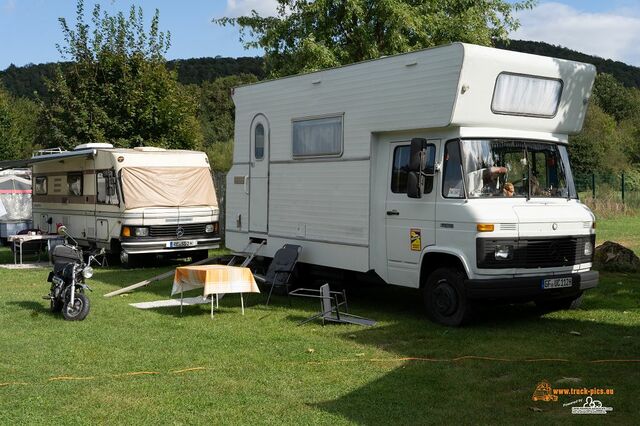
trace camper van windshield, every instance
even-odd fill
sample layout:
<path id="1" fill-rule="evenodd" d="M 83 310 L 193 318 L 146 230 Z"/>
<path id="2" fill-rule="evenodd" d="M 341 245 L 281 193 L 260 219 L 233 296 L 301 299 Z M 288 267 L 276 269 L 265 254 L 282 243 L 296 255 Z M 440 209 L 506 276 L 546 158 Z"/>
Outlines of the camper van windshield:
<path id="1" fill-rule="evenodd" d="M 532 141 L 512 140 L 467 140 L 461 140 L 463 164 L 465 175 L 468 198 L 507 197 L 555 198 L 577 198 L 571 173 L 566 146 L 553 143 L 544 143 Z"/>

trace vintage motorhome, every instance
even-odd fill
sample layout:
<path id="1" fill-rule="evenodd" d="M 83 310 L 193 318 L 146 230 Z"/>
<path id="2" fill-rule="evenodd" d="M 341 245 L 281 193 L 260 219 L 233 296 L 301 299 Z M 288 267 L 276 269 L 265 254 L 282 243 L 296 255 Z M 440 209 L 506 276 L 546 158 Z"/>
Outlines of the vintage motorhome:
<path id="1" fill-rule="evenodd" d="M 236 88 L 233 97 L 236 107 L 234 162 L 227 179 L 226 222 L 226 246 L 242 251 L 249 243 L 267 242 L 260 253 L 271 257 L 285 242 L 303 246 L 301 263 L 375 274 L 387 283 L 423 289 L 427 311 L 434 320 L 453 326 L 465 321 L 473 299 L 535 300 L 546 307 L 570 307 L 579 303 L 583 291 L 597 285 L 598 273 L 590 270 L 595 239 L 595 217 L 577 198 L 567 152 L 568 136 L 581 131 L 596 71 L 592 65 L 459 43 Z"/>
<path id="2" fill-rule="evenodd" d="M 58 225 L 65 225 L 69 233 L 83 246 L 103 248 L 118 254 L 122 263 L 127 263 L 144 254 L 158 254 L 204 258 L 208 250 L 219 246 L 220 239 L 218 225 L 219 208 L 207 156 L 201 152 L 142 147 L 127 149 L 114 148 L 108 144 L 84 144 L 71 151 L 50 150 L 41 152 L 27 161 L 33 168 L 33 225 L 43 231 L 55 232 Z"/>

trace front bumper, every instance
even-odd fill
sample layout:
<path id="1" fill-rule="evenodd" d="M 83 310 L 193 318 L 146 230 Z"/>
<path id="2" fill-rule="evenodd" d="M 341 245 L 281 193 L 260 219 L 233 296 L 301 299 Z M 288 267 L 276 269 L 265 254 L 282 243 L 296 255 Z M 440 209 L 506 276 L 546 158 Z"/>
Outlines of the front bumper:
<path id="1" fill-rule="evenodd" d="M 465 281 L 465 289 L 467 297 L 471 299 L 514 300 L 524 300 L 547 299 L 561 298 L 577 296 L 583 291 L 597 286 L 600 274 L 596 271 L 583 272 L 558 276 L 544 276 L 526 277 L 503 279 L 478 279 Z M 549 289 L 542 289 L 542 280 L 549 278 L 562 278 L 565 277 L 572 277 L 572 287 Z"/>
<path id="2" fill-rule="evenodd" d="M 211 237 L 209 238 L 189 238 L 189 240 L 193 240 L 197 243 L 195 246 L 171 248 L 166 246 L 169 240 L 141 241 L 121 240 L 121 247 L 125 252 L 131 254 L 160 253 L 170 253 L 190 251 L 215 249 L 219 248 L 221 237 Z"/>

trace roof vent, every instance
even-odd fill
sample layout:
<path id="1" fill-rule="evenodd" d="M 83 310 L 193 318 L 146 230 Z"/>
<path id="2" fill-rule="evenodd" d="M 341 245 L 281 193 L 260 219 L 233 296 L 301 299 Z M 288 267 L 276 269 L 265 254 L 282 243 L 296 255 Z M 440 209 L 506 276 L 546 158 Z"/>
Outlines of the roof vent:
<path id="1" fill-rule="evenodd" d="M 149 146 L 150 147 L 142 146 L 140 147 L 136 147 L 133 149 L 137 151 L 148 152 L 153 152 L 166 151 L 166 149 L 157 147 L 153 147 Z"/>
<path id="2" fill-rule="evenodd" d="M 87 144 L 82 144 L 75 147 L 74 150 L 93 149 L 109 149 L 113 148 L 113 145 L 108 143 L 85 143 Z"/>

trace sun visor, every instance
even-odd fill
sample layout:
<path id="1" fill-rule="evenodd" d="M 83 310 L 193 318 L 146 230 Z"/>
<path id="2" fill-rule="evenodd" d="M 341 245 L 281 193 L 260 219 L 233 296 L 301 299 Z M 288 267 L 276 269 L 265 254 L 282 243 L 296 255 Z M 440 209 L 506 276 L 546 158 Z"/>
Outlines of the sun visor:
<path id="1" fill-rule="evenodd" d="M 161 207 L 218 206 L 215 190 L 209 168 L 171 167 L 149 167 L 141 168 L 133 167 L 131 168 L 123 168 L 121 177 L 124 196 L 125 208 L 130 209 L 145 207 Z"/>

